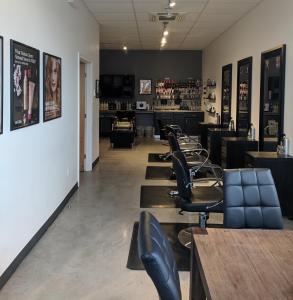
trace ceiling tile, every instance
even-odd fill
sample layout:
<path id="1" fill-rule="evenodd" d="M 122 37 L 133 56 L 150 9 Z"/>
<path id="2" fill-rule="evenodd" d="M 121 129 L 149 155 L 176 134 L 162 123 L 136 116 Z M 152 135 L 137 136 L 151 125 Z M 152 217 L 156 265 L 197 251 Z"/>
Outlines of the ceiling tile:
<path id="1" fill-rule="evenodd" d="M 163 24 L 159 22 L 149 22 L 149 16 L 151 12 L 165 12 L 168 0 L 84 0 L 89 9 L 101 25 L 101 48 L 114 49 L 121 49 L 121 44 L 127 44 L 129 48 L 146 49 L 158 49 L 163 29 Z M 168 24 L 169 33 L 166 49 L 201 49 L 210 43 L 242 17 L 250 10 L 254 8 L 261 0 L 177 0 L 176 6 L 171 11 L 185 14 L 182 22 L 175 21 Z"/>

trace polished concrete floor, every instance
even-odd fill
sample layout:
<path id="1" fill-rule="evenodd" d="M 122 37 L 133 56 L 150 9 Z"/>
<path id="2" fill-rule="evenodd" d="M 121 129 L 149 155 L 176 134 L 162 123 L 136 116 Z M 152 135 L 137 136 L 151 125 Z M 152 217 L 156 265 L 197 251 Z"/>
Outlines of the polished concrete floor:
<path id="1" fill-rule="evenodd" d="M 139 203 L 140 185 L 174 185 L 171 181 L 144 180 L 146 165 L 152 165 L 146 161 L 149 152 L 163 152 L 168 149 L 158 141 L 141 139 L 133 149 L 111 149 L 108 140 L 101 140 L 100 161 L 93 172 L 81 174 L 80 188 L 57 219 L 23 262 L 5 286 L 0 292 L 0 300 L 73 300 L 77 299 L 88 300 L 145 300 L 158 299 L 154 286 L 144 271 L 134 271 L 126 268 L 128 254 L 133 224 L 138 220 L 140 211 Z M 197 219 L 194 214 L 178 215 L 178 209 L 162 209 L 150 209 L 161 222 L 191 222 Z M 180 272 L 183 299 L 188 299 L 189 279 L 189 272 Z M 222 222 L 222 216 L 214 214 L 211 218 L 213 222 Z M 293 222 L 286 220 L 285 226 L 293 229 Z"/>

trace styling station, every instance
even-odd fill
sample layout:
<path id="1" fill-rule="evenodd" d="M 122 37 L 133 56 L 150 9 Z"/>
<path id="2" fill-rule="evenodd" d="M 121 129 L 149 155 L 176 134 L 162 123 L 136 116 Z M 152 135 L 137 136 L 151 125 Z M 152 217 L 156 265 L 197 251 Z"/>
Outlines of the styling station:
<path id="1" fill-rule="evenodd" d="M 0 300 L 231 300 L 258 300 L 293 299 L 293 17 L 293 0 L 25 0 L 3 0 L 0 12 L 0 226 Z"/>

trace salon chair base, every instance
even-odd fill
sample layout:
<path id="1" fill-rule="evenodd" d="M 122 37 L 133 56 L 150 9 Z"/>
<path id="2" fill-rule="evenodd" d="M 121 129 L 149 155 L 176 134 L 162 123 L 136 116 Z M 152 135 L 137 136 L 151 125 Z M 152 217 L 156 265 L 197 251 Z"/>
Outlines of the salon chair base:
<path id="1" fill-rule="evenodd" d="M 191 245 L 193 230 L 194 227 L 190 227 L 183 229 L 179 232 L 178 237 L 180 244 L 189 249 L 191 249 Z M 206 221 L 207 221 L 209 217 L 209 213 L 201 212 L 199 214 L 199 228 L 201 229 L 205 229 L 206 227 Z"/>
<path id="2" fill-rule="evenodd" d="M 110 140 L 112 148 L 119 147 L 125 147 L 132 148 L 134 143 L 134 132 L 132 131 L 123 131 L 115 130 L 117 131 L 113 131 L 111 134 Z"/>

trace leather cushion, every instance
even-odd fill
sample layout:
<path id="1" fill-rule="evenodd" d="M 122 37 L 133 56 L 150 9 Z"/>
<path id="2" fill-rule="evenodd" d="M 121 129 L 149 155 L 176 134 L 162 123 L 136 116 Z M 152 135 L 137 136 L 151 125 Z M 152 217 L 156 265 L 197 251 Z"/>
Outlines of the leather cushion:
<path id="1" fill-rule="evenodd" d="M 269 169 L 237 169 L 233 170 L 225 170 L 224 175 L 224 226 L 230 228 L 256 228 L 279 229 L 283 228 L 282 216 L 278 197 L 273 178 Z"/>
<path id="2" fill-rule="evenodd" d="M 148 274 L 154 283 L 160 296 L 161 300 L 180 300 L 181 298 L 180 281 L 177 267 L 173 252 L 168 240 L 160 225 L 154 216 L 148 212 L 145 211 L 140 214 L 140 219 L 138 235 L 138 248 L 139 256 Z"/>

